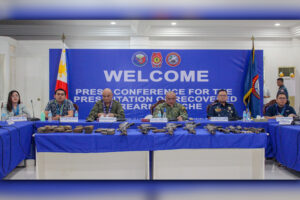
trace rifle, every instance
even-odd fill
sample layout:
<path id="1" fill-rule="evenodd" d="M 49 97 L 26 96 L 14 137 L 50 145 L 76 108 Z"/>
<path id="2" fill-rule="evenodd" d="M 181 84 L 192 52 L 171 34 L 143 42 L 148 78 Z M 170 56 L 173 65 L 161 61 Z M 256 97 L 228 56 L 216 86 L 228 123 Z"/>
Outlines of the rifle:
<path id="1" fill-rule="evenodd" d="M 171 123 L 167 123 L 166 125 L 167 126 L 162 129 L 156 129 L 151 132 L 156 133 L 165 133 L 171 135 L 175 134 L 174 133 L 174 130 L 176 130 L 176 128 L 182 126 L 182 124 Z"/>
<path id="2" fill-rule="evenodd" d="M 188 131 L 188 133 L 196 134 L 196 132 L 195 128 L 201 124 L 199 123 L 196 124 L 195 122 L 187 122 L 185 125 L 185 127 L 183 129 Z"/>
<path id="3" fill-rule="evenodd" d="M 99 128 L 95 130 L 95 133 L 100 133 L 104 135 L 114 135 L 115 133 L 115 129 L 111 128 Z"/>
<path id="4" fill-rule="evenodd" d="M 142 125 L 138 126 L 138 128 L 142 134 L 149 134 L 147 133 L 151 130 L 156 130 L 157 128 L 150 125 L 152 124 L 140 124 Z"/>
<path id="5" fill-rule="evenodd" d="M 133 123 L 125 122 L 120 124 L 118 129 L 117 130 L 121 132 L 120 135 L 127 135 L 127 129 L 131 126 L 135 124 Z"/>

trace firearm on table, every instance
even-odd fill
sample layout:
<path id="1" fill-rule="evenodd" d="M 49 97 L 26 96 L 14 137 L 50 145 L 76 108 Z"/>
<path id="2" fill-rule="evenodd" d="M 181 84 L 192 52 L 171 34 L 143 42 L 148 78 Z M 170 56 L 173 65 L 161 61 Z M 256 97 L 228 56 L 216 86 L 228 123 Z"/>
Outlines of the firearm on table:
<path id="1" fill-rule="evenodd" d="M 246 127 L 242 128 L 244 127 L 237 125 L 239 126 L 232 126 L 232 125 L 225 128 L 224 128 L 221 126 L 217 126 L 209 124 L 203 128 L 206 128 L 212 135 L 216 134 L 216 131 L 219 131 L 225 133 L 233 133 L 237 134 L 242 133 L 265 133 L 265 129 L 263 128 Z"/>
<path id="2" fill-rule="evenodd" d="M 215 135 L 217 130 L 219 129 L 217 128 L 221 128 L 223 127 L 213 125 L 211 124 L 207 124 L 209 125 L 203 127 L 206 129 L 207 129 L 207 131 L 213 135 Z"/>
<path id="3" fill-rule="evenodd" d="M 242 127 L 240 126 L 235 126 L 237 127 L 233 126 L 228 126 L 230 127 L 226 127 L 231 131 L 229 132 L 236 133 L 242 133 Z"/>
<path id="4" fill-rule="evenodd" d="M 177 129 L 175 128 L 182 126 L 182 124 L 171 123 L 167 123 L 166 125 L 167 126 L 162 129 L 157 129 L 153 130 L 153 133 L 161 133 L 161 132 L 171 135 L 173 135 L 175 130 Z"/>
<path id="5" fill-rule="evenodd" d="M 119 126 L 118 131 L 122 132 L 121 133 L 120 135 L 127 135 L 127 130 L 130 126 L 134 125 L 134 123 L 124 122 L 125 123 L 121 123 Z"/>
<path id="6" fill-rule="evenodd" d="M 115 129 L 113 128 L 99 128 L 95 130 L 95 133 L 101 133 L 103 135 L 114 135 L 115 133 Z"/>
<path id="7" fill-rule="evenodd" d="M 256 134 L 261 133 L 265 133 L 266 132 L 264 128 L 260 128 L 250 127 L 246 128 L 248 127 L 244 127 L 243 130 L 243 131 L 247 131 L 249 133 L 258 133 Z"/>
<path id="8" fill-rule="evenodd" d="M 157 128 L 152 126 L 151 124 L 140 124 L 142 125 L 138 126 L 138 128 L 142 134 L 149 134 L 147 133 L 151 130 L 156 130 Z"/>
<path id="9" fill-rule="evenodd" d="M 196 132 L 195 128 L 201 124 L 199 123 L 191 122 L 187 122 L 185 125 L 185 127 L 183 129 L 188 131 L 189 133 L 196 134 Z"/>
<path id="10" fill-rule="evenodd" d="M 293 116 L 293 120 L 291 124 L 292 125 L 300 125 L 300 116 L 295 116 L 294 118 Z"/>

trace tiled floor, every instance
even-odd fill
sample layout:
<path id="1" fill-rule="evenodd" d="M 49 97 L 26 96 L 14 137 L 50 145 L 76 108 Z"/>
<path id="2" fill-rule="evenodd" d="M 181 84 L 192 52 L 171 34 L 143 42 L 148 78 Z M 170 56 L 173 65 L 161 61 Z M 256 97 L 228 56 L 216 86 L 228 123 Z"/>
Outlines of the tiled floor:
<path id="1" fill-rule="evenodd" d="M 281 166 L 276 162 L 272 160 L 266 160 L 265 165 L 265 179 L 268 180 L 291 180 L 300 179 L 300 172 L 288 169 L 285 167 Z M 36 168 L 34 164 L 34 160 L 27 160 L 27 167 L 25 168 L 17 168 L 12 171 L 6 178 L 5 176 L 5 180 L 32 180 L 36 179 Z"/>

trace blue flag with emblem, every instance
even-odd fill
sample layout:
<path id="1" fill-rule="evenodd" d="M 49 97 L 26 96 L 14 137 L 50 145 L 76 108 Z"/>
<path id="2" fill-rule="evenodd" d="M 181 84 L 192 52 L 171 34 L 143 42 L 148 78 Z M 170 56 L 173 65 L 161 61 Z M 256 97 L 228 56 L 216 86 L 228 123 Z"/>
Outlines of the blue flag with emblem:
<path id="1" fill-rule="evenodd" d="M 260 97 L 259 76 L 257 69 L 257 65 L 255 53 L 254 43 L 254 39 L 252 36 L 252 52 L 250 56 L 247 73 L 245 80 L 244 87 L 244 94 L 243 101 L 247 109 L 250 110 L 251 114 L 252 117 L 256 117 L 257 115 L 261 115 Z"/>

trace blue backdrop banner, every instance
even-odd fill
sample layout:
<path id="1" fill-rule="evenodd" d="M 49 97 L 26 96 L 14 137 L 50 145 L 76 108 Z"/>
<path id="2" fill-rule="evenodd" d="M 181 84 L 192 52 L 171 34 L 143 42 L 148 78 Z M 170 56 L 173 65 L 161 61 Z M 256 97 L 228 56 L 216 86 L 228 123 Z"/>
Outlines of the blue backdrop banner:
<path id="1" fill-rule="evenodd" d="M 177 95 L 177 102 L 186 106 L 189 117 L 202 118 L 206 117 L 206 107 L 216 99 L 217 90 L 223 88 L 228 90 L 228 101 L 234 104 L 240 116 L 245 108 L 243 104 L 243 88 L 250 56 L 252 50 L 167 50 L 151 49 L 115 49 L 111 50 L 103 49 L 67 49 L 68 74 L 69 92 L 69 98 L 79 106 L 79 118 L 86 118 L 94 104 L 101 99 L 103 89 L 108 88 L 112 88 L 114 95 L 114 99 L 120 101 L 125 111 L 126 118 L 139 118 L 151 113 L 149 107 L 159 100 L 164 98 L 166 91 L 173 90 Z M 50 49 L 50 98 L 53 98 L 60 57 L 61 49 Z M 263 96 L 263 50 L 257 50 L 256 53 L 260 86 L 259 90 L 260 96 Z M 263 103 L 261 98 L 261 108 Z"/>

